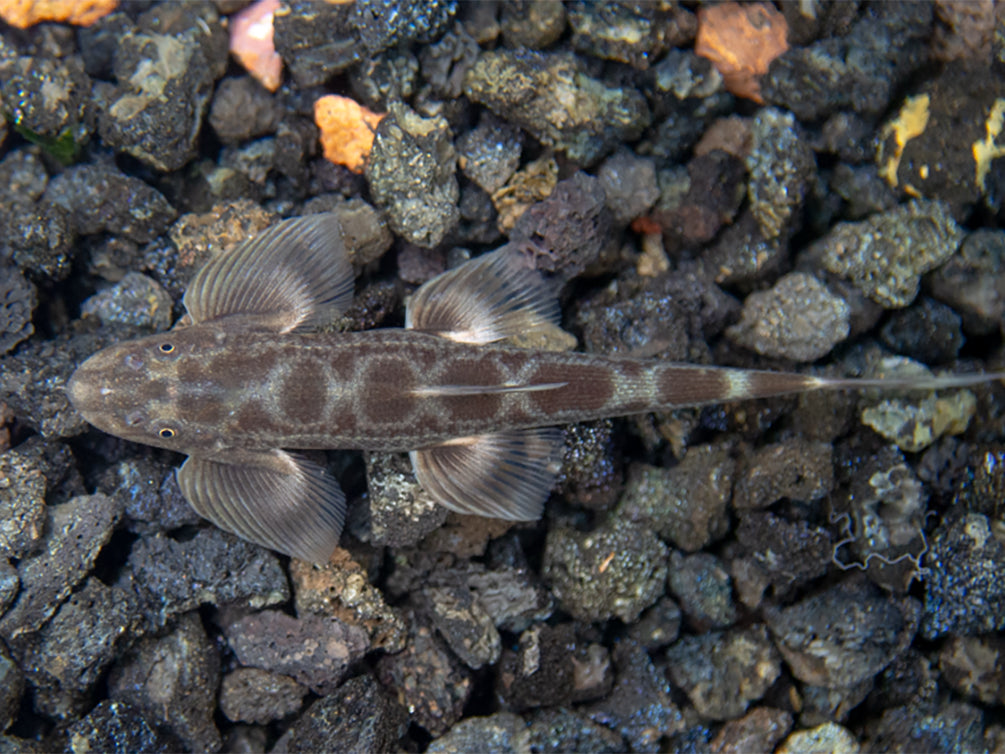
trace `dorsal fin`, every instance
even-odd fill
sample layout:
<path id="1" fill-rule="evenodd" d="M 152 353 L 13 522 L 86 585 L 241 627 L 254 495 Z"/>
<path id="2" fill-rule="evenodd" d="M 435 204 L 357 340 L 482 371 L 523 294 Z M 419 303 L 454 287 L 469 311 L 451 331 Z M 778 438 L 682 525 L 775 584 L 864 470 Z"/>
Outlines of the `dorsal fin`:
<path id="1" fill-rule="evenodd" d="M 309 328 L 330 322 L 349 306 L 353 291 L 353 272 L 344 247 L 341 224 L 333 213 L 326 213 L 287 220 L 273 226 L 226 254 L 213 259 L 200 270 L 185 293 L 184 304 L 194 324 L 213 321 L 228 317 L 234 326 L 250 330 L 285 333 L 297 328 Z"/>
<path id="2" fill-rule="evenodd" d="M 553 292 L 540 273 L 529 267 L 520 253 L 512 247 L 504 247 L 496 251 L 474 259 L 425 283 L 412 296 L 406 308 L 406 327 L 434 334 L 456 341 L 481 344 L 493 342 L 519 334 L 531 332 L 560 323 L 560 311 Z"/>

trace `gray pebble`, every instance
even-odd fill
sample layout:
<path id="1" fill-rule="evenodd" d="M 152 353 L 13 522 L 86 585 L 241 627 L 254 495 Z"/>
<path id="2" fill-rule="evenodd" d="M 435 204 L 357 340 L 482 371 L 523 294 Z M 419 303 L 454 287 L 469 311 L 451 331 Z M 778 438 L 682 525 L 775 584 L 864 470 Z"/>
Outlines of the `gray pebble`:
<path id="1" fill-rule="evenodd" d="M 769 239 L 789 235 L 798 225 L 800 209 L 816 170 L 814 155 L 806 141 L 792 113 L 774 108 L 761 108 L 754 118 L 751 130 L 751 146 L 745 162 L 749 171 L 748 192 L 751 211 L 758 223 L 763 237 Z"/>
<path id="2" fill-rule="evenodd" d="M 794 272 L 780 278 L 769 291 L 751 293 L 745 300 L 740 322 L 727 329 L 727 336 L 732 340 L 763 355 L 790 359 L 796 361 L 813 361 L 826 355 L 838 343 L 845 339 L 849 332 L 849 309 L 844 300 L 833 294 L 815 278 L 804 273 Z"/>
<path id="3" fill-rule="evenodd" d="M 188 613 L 180 618 L 176 627 L 165 636 L 144 638 L 113 666 L 108 676 L 109 698 L 130 703 L 174 735 L 191 751 L 217 751 L 221 745 L 221 738 L 213 719 L 220 674 L 220 658 L 217 648 L 206 635 L 197 613 Z"/>
<path id="4" fill-rule="evenodd" d="M 76 235 L 73 220 L 67 210 L 53 201 L 45 199 L 33 204 L 15 203 L 10 207 L 4 219 L 7 225 L 6 234 L 6 243 L 13 261 L 28 277 L 36 281 L 61 281 L 69 275 L 76 248 Z"/>
<path id="5" fill-rule="evenodd" d="M 604 696 L 610 690 L 613 679 L 613 671 L 608 652 L 603 646 L 579 639 L 572 624 L 564 623 L 554 626 L 536 624 L 521 633 L 518 646 L 514 648 L 507 647 L 499 664 L 496 686 L 497 693 L 510 709 L 518 710 L 559 705 L 567 705 Z"/>
<path id="6" fill-rule="evenodd" d="M 288 601 L 290 595 L 288 583 L 275 555 L 260 547 L 246 542 L 213 527 L 201 529 L 190 539 L 178 541 L 160 534 L 143 537 L 134 544 L 128 558 L 129 574 L 148 601 L 148 619 L 152 625 L 163 625 L 174 615 L 187 612 L 205 604 L 218 606 L 241 605 L 259 608 Z"/>
<path id="7" fill-rule="evenodd" d="M 369 509 L 368 513 L 366 537 L 371 544 L 397 547 L 414 545 L 445 522 L 448 514 L 447 509 L 439 505 L 418 483 L 407 454 L 370 452 L 365 454 Z"/>
<path id="8" fill-rule="evenodd" d="M 12 149 L 0 161 L 0 197 L 6 202 L 34 202 L 43 194 L 49 179 L 41 159 L 28 149 Z"/>
<path id="9" fill-rule="evenodd" d="M 1005 626 L 1005 584 L 1001 577 L 1001 564 L 1005 559 L 1005 545 L 996 533 L 997 523 L 982 514 L 970 513 L 960 516 L 950 517 L 943 521 L 931 536 L 925 562 L 929 572 L 926 578 L 926 591 L 921 629 L 922 636 L 928 639 L 940 638 L 948 634 L 973 635 L 1002 630 Z"/>
<path id="10" fill-rule="evenodd" d="M 626 487 L 615 510 L 615 515 L 650 526 L 660 537 L 687 552 L 695 552 L 725 535 L 729 526 L 728 508 L 732 492 L 735 463 L 726 446 L 704 445 L 690 448 L 681 463 L 669 469 L 638 464 L 630 466 Z"/>
<path id="11" fill-rule="evenodd" d="M 464 754 L 475 751 L 489 751 L 501 754 L 521 754 L 528 750 L 528 733 L 524 721 L 518 716 L 510 712 L 498 712 L 490 716 L 468 718 L 453 726 L 450 731 L 430 744 L 426 750 L 428 754 Z"/>
<path id="12" fill-rule="evenodd" d="M 499 29 L 507 43 L 511 48 L 524 48 L 539 50 L 548 47 L 560 37 L 565 29 L 567 16 L 563 3 L 539 2 L 535 0 L 517 0 L 502 6 L 499 21 Z"/>
<path id="13" fill-rule="evenodd" d="M 665 588 L 667 549 L 651 530 L 615 516 L 597 531 L 586 533 L 562 527 L 549 529 L 544 554 L 543 572 L 561 606 L 580 621 L 603 621 L 616 616 L 626 623 L 634 622 L 642 611 L 651 605 L 662 595 Z"/>
<path id="14" fill-rule="evenodd" d="M 616 671 L 616 681 L 610 693 L 605 698 L 590 705 L 584 710 L 594 722 L 607 726 L 622 736 L 633 752 L 659 752 L 661 739 L 682 731 L 686 725 L 683 715 L 671 697 L 671 686 L 664 671 L 657 668 L 647 652 L 633 642 L 623 641 L 616 645 L 613 654 Z"/>
<path id="15" fill-rule="evenodd" d="M 736 620 L 737 612 L 732 593 L 732 578 L 720 559 L 711 553 L 701 552 L 685 556 L 676 551 L 671 553 L 668 570 L 668 589 L 673 594 L 692 627 L 699 631 L 726 628 Z"/>
<path id="16" fill-rule="evenodd" d="M 862 750 L 854 735 L 846 728 L 833 722 L 825 722 L 811 729 L 797 731 L 789 735 L 777 749 L 777 754 L 813 754 L 826 751 L 835 754 L 858 754 Z"/>
<path id="17" fill-rule="evenodd" d="M 0 620 L 0 635 L 10 641 L 25 633 L 37 630 L 48 620 L 77 584 L 82 581 L 90 570 L 101 549 L 111 536 L 113 528 L 122 511 L 117 501 L 100 494 L 75 498 L 63 505 L 46 507 L 45 539 L 43 549 L 20 560 L 17 569 L 22 588 L 18 600 Z"/>
<path id="18" fill-rule="evenodd" d="M 764 591 L 770 589 L 772 598 L 781 598 L 827 572 L 833 563 L 835 541 L 828 529 L 799 520 L 791 521 L 770 512 L 742 512 L 736 531 L 736 537 L 745 555 L 733 562 L 730 568 L 740 597 L 748 607 L 758 607 Z"/>
<path id="19" fill-rule="evenodd" d="M 179 750 L 180 743 L 161 732 L 153 721 L 144 716 L 139 710 L 124 702 L 103 700 L 84 717 L 76 722 L 67 729 L 67 753 L 72 754 L 88 754 L 99 751 L 108 754 L 164 754 Z"/>
<path id="20" fill-rule="evenodd" d="M 950 636 L 940 649 L 938 664 L 941 678 L 958 693 L 967 698 L 974 699 L 986 705 L 1002 704 L 1005 700 L 1005 675 L 1003 657 L 1005 642 L 1001 636 L 993 634 L 985 636 Z"/>
<path id="21" fill-rule="evenodd" d="M 842 722 L 846 721 L 851 713 L 865 700 L 874 687 L 874 680 L 870 678 L 848 687 L 830 688 L 820 686 L 806 685 L 802 687 L 803 706 L 800 712 L 799 721 L 802 726 L 807 727 L 816 726 L 829 721 Z"/>
<path id="22" fill-rule="evenodd" d="M 392 229 L 404 239 L 419 246 L 432 247 L 439 245 L 459 221 L 459 189 L 455 173 L 456 157 L 448 124 L 442 117 L 422 118 L 402 103 L 394 103 L 378 127 L 366 170 L 370 189 L 377 204 L 387 211 Z"/>
<path id="23" fill-rule="evenodd" d="M 969 704 L 955 701 L 949 701 L 936 709 L 931 706 L 907 705 L 886 710 L 876 725 L 870 727 L 862 746 L 863 751 L 911 752 L 924 751 L 985 751 L 989 743 L 984 739 L 985 715 L 983 711 Z"/>
<path id="24" fill-rule="evenodd" d="M 274 43 L 276 50 L 287 66 L 298 88 L 314 87 L 323 84 L 333 76 L 363 57 L 363 48 L 357 37 L 352 20 L 353 5 L 343 4 L 338 5 L 310 2 L 306 0 L 295 0 L 288 5 L 289 11 L 274 16 Z"/>
<path id="25" fill-rule="evenodd" d="M 81 307 L 81 316 L 95 316 L 106 326 L 117 324 L 127 325 L 147 329 L 153 332 L 162 332 L 170 327 L 173 315 L 173 302 L 168 293 L 157 283 L 148 277 L 137 272 L 128 272 L 121 281 L 111 288 L 104 290 L 84 301 Z"/>
<path id="26" fill-rule="evenodd" d="M 5 354 L 34 333 L 32 318 L 36 303 L 35 288 L 14 268 L 4 265 L 0 269 L 0 356 Z"/>
<path id="27" fill-rule="evenodd" d="M 669 40 L 671 23 L 669 16 L 674 12 L 665 7 L 651 4 L 645 4 L 632 8 L 618 5 L 606 6 L 589 3 L 573 3 L 567 10 L 568 24 L 572 32 L 572 46 L 579 52 L 592 56 L 628 64 L 638 69 L 645 69 L 677 41 Z"/>
<path id="28" fill-rule="evenodd" d="M 24 688 L 24 677 L 21 670 L 11 657 L 4 643 L 0 640 L 0 732 L 6 731 L 19 713 L 21 698 Z"/>
<path id="29" fill-rule="evenodd" d="M 830 272 L 847 278 L 866 295 L 886 308 L 899 308 L 910 304 L 917 295 L 921 275 L 939 266 L 950 258 L 963 241 L 964 234 L 952 217 L 946 204 L 939 202 L 913 200 L 890 211 L 872 216 L 859 223 L 840 223 L 811 247 L 811 253 L 821 255 L 823 265 Z"/>
<path id="30" fill-rule="evenodd" d="M 241 664 L 290 676 L 320 694 L 331 693 L 338 685 L 352 664 L 363 656 L 370 646 L 364 629 L 346 624 L 334 617 L 324 617 L 308 614 L 298 618 L 273 610 L 266 610 L 240 619 L 225 627 L 228 642 Z"/>
<path id="31" fill-rule="evenodd" d="M 371 675 L 365 674 L 348 680 L 332 693 L 313 703 L 271 750 L 275 754 L 311 754 L 322 751 L 336 751 L 346 754 L 390 754 L 400 750 L 398 743 L 404 732 L 407 718 L 404 709 L 387 697 Z"/>
<path id="32" fill-rule="evenodd" d="M 501 567 L 492 570 L 470 573 L 467 584 L 496 626 L 500 629 L 515 633 L 523 632 L 533 622 L 547 620 L 553 612 L 554 600 L 549 590 L 533 578 L 526 568 Z"/>
<path id="33" fill-rule="evenodd" d="M 430 587 L 423 590 L 422 597 L 431 615 L 433 623 L 450 648 L 469 668 L 476 669 L 493 664 L 498 660 L 501 649 L 501 639 L 492 619 L 477 596 L 467 588 Z"/>
<path id="34" fill-rule="evenodd" d="M 711 742 L 711 749 L 716 754 L 744 754 L 750 751 L 773 751 L 778 742 L 782 739 L 792 726 L 792 715 L 786 711 L 765 706 L 760 706 L 752 709 L 742 717 L 725 723 Z"/>
<path id="35" fill-rule="evenodd" d="M 386 655 L 377 661 L 377 674 L 381 683 L 409 713 L 411 722 L 421 726 L 434 737 L 441 736 L 462 718 L 465 705 L 473 689 L 473 683 L 470 672 L 460 663 L 435 634 L 432 628 L 418 623 L 413 616 L 409 621 L 409 641 L 404 651 L 394 655 Z"/>
<path id="36" fill-rule="evenodd" d="M 655 162 L 651 158 L 639 157 L 627 149 L 620 149 L 602 162 L 597 171 L 597 176 L 604 190 L 606 203 L 617 225 L 623 226 L 646 213 L 660 197 L 660 191 L 657 183 Z"/>
<path id="37" fill-rule="evenodd" d="M 230 721 L 251 723 L 262 725 L 290 716 L 300 710 L 308 689 L 289 676 L 257 668 L 243 667 L 234 670 L 224 676 L 220 690 L 219 699 L 220 710 Z"/>
<path id="38" fill-rule="evenodd" d="M 20 588 L 20 580 L 17 570 L 5 556 L 0 559 L 0 616 L 4 613 L 13 602 Z"/>
<path id="39" fill-rule="evenodd" d="M 90 78 L 84 70 L 81 58 L 74 55 L 61 60 L 46 56 L 32 56 L 9 58 L 0 61 L 0 109 L 5 119 L 47 143 L 54 145 L 52 149 L 71 161 L 76 152 L 76 145 L 85 143 L 93 126 Z"/>
<path id="40" fill-rule="evenodd" d="M 965 341 L 962 331 L 962 318 L 947 306 L 924 296 L 915 306 L 895 312 L 880 330 L 880 340 L 893 351 L 928 364 L 954 361 Z"/>
<path id="41" fill-rule="evenodd" d="M 852 578 L 785 608 L 768 610 L 765 615 L 776 644 L 794 675 L 804 683 L 831 688 L 851 687 L 873 677 L 907 649 L 914 637 L 921 614 L 921 605 L 910 596 L 900 599 L 887 596 L 871 583 L 860 578 Z"/>
<path id="42" fill-rule="evenodd" d="M 636 89 L 611 87 L 583 72 L 577 59 L 568 54 L 546 54 L 522 51 L 497 50 L 482 53 L 465 78 L 464 94 L 471 100 L 486 106 L 502 119 L 521 127 L 545 145 L 564 153 L 574 162 L 586 166 L 593 164 L 620 142 L 635 140 L 649 124 L 650 114 L 644 97 Z"/>
<path id="43" fill-rule="evenodd" d="M 601 724 L 591 721 L 588 716 L 574 712 L 563 707 L 536 710 L 530 716 L 530 723 L 526 730 L 529 751 L 545 754 L 559 754 L 563 752 L 576 752 L 582 754 L 616 754 L 625 751 L 625 742 L 623 737 L 613 730 Z"/>
<path id="44" fill-rule="evenodd" d="M 926 279 L 935 298 L 946 303 L 962 316 L 964 331 L 980 335 L 998 331 L 1005 312 L 1005 230 L 983 228 L 970 233 L 964 239 L 957 254 L 946 263 L 931 273 Z"/>
<path id="45" fill-rule="evenodd" d="M 35 709 L 42 714 L 61 720 L 71 720 L 81 715 L 90 705 L 90 695 L 110 663 L 118 657 L 141 623 L 141 615 L 135 596 L 121 589 L 106 586 L 95 577 L 90 577 L 58 610 L 51 620 L 36 634 L 21 635 L 11 643 L 11 648 L 26 675 L 33 692 Z"/>
<path id="46" fill-rule="evenodd" d="M 632 639 L 648 651 L 652 652 L 664 648 L 678 639 L 682 620 L 682 613 L 680 608 L 674 600 L 668 597 L 663 597 L 653 606 L 644 611 L 636 622 L 629 627 L 629 634 Z"/>
<path id="47" fill-rule="evenodd" d="M 829 494 L 834 487 L 832 455 L 832 446 L 828 443 L 791 440 L 762 447 L 745 459 L 744 467 L 737 481 L 733 498 L 733 507 L 738 510 L 765 508 L 782 499 L 805 502 L 817 501 Z"/>
<path id="48" fill-rule="evenodd" d="M 44 534 L 44 526 L 47 512 L 45 503 L 46 483 L 45 476 L 32 459 L 24 457 L 15 450 L 0 454 L 0 556 L 7 558 L 22 558 L 37 548 Z"/>
<path id="49" fill-rule="evenodd" d="M 464 174 L 487 193 L 491 194 L 503 187 L 519 166 L 522 149 L 522 132 L 517 128 L 487 112 L 481 118 L 477 127 L 467 132 L 460 137 L 457 144 L 459 166 Z"/>
<path id="50" fill-rule="evenodd" d="M 781 661 L 763 626 L 758 625 L 750 628 L 685 636 L 667 650 L 668 673 L 673 683 L 684 691 L 701 716 L 713 720 L 729 720 L 743 715 L 750 703 L 761 698 L 781 673 Z"/>
<path id="51" fill-rule="evenodd" d="M 218 85 L 210 105 L 209 123 L 220 140 L 227 145 L 274 133 L 278 124 L 282 111 L 270 93 L 263 86 L 250 76 L 224 78 Z"/>
<path id="52" fill-rule="evenodd" d="M 119 43 L 115 58 L 115 75 L 119 86 L 100 89 L 99 131 L 103 142 L 115 149 L 130 155 L 158 170 L 168 172 L 181 168 L 196 155 L 198 137 L 212 94 L 214 77 L 200 41 L 190 36 L 152 33 L 126 35 Z"/>
<path id="53" fill-rule="evenodd" d="M 177 213 L 161 193 L 141 180 L 123 173 L 112 163 L 75 165 L 52 179 L 43 197 L 69 212 L 75 232 L 85 235 L 105 232 L 123 236 L 139 243 L 145 243 L 159 236 L 175 218 Z"/>

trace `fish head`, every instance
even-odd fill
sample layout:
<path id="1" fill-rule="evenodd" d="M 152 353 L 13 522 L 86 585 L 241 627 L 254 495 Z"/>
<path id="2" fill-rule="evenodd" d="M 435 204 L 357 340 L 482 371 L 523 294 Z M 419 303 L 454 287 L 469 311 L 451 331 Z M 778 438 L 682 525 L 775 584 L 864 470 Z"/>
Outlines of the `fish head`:
<path id="1" fill-rule="evenodd" d="M 184 366 L 199 360 L 206 334 L 198 332 L 201 328 L 184 328 L 117 344 L 93 354 L 78 367 L 68 382 L 67 393 L 74 408 L 91 424 L 103 431 L 126 440 L 187 453 L 195 446 L 209 447 L 219 440 L 212 436 L 208 423 L 198 421 L 198 416 L 185 415 Z"/>

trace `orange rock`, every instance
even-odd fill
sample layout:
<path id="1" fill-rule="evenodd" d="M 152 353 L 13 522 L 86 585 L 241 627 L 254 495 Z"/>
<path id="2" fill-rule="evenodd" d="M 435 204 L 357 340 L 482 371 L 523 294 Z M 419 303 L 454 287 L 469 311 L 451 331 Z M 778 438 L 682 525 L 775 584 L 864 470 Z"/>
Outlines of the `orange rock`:
<path id="1" fill-rule="evenodd" d="M 769 3 L 740 4 L 734 1 L 721 4 L 701 7 L 698 11 L 698 29 L 694 53 L 710 60 L 722 76 L 727 89 L 734 94 L 762 103 L 758 78 L 767 72 L 770 63 L 788 49 L 787 24 L 783 15 Z"/>
<path id="2" fill-rule="evenodd" d="M 314 114 L 315 122 L 321 132 L 320 140 L 325 158 L 334 163 L 345 166 L 356 173 L 362 173 L 368 156 L 372 147 L 377 126 L 384 116 L 371 111 L 349 98 L 337 95 L 327 95 L 315 101 Z"/>
<path id="3" fill-rule="evenodd" d="M 259 0 L 233 16 L 230 20 L 230 36 L 229 47 L 230 51 L 242 66 L 269 91 L 275 92 L 281 84 L 282 60 L 275 49 L 273 37 L 274 33 L 273 21 L 275 12 L 280 6 L 280 0 Z"/>
<path id="4" fill-rule="evenodd" d="M 88 26 L 116 9 L 119 0 L 0 0 L 0 19 L 12 26 L 23 29 L 30 27 L 38 23 L 51 21 L 68 23 L 80 26 Z"/>

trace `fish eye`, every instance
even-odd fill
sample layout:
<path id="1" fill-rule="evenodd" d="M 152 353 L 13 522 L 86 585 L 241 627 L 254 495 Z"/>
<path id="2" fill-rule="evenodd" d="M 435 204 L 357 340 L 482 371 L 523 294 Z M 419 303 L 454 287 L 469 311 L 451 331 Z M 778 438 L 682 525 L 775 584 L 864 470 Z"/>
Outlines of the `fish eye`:
<path id="1" fill-rule="evenodd" d="M 144 414 L 139 411 L 135 411 L 130 413 L 126 417 L 126 422 L 129 426 L 134 427 L 142 424 L 145 420 Z"/>
<path id="2" fill-rule="evenodd" d="M 127 367 L 133 370 L 140 371 L 143 367 L 143 361 L 141 357 L 133 352 L 124 356 L 124 362 Z"/>
<path id="3" fill-rule="evenodd" d="M 169 354 L 175 351 L 175 345 L 170 342 L 164 342 L 159 345 L 160 352 L 165 354 Z"/>
<path id="4" fill-rule="evenodd" d="M 176 433 L 174 429 L 168 428 L 163 428 L 159 430 L 159 436 L 163 439 L 170 439 L 174 437 Z"/>

